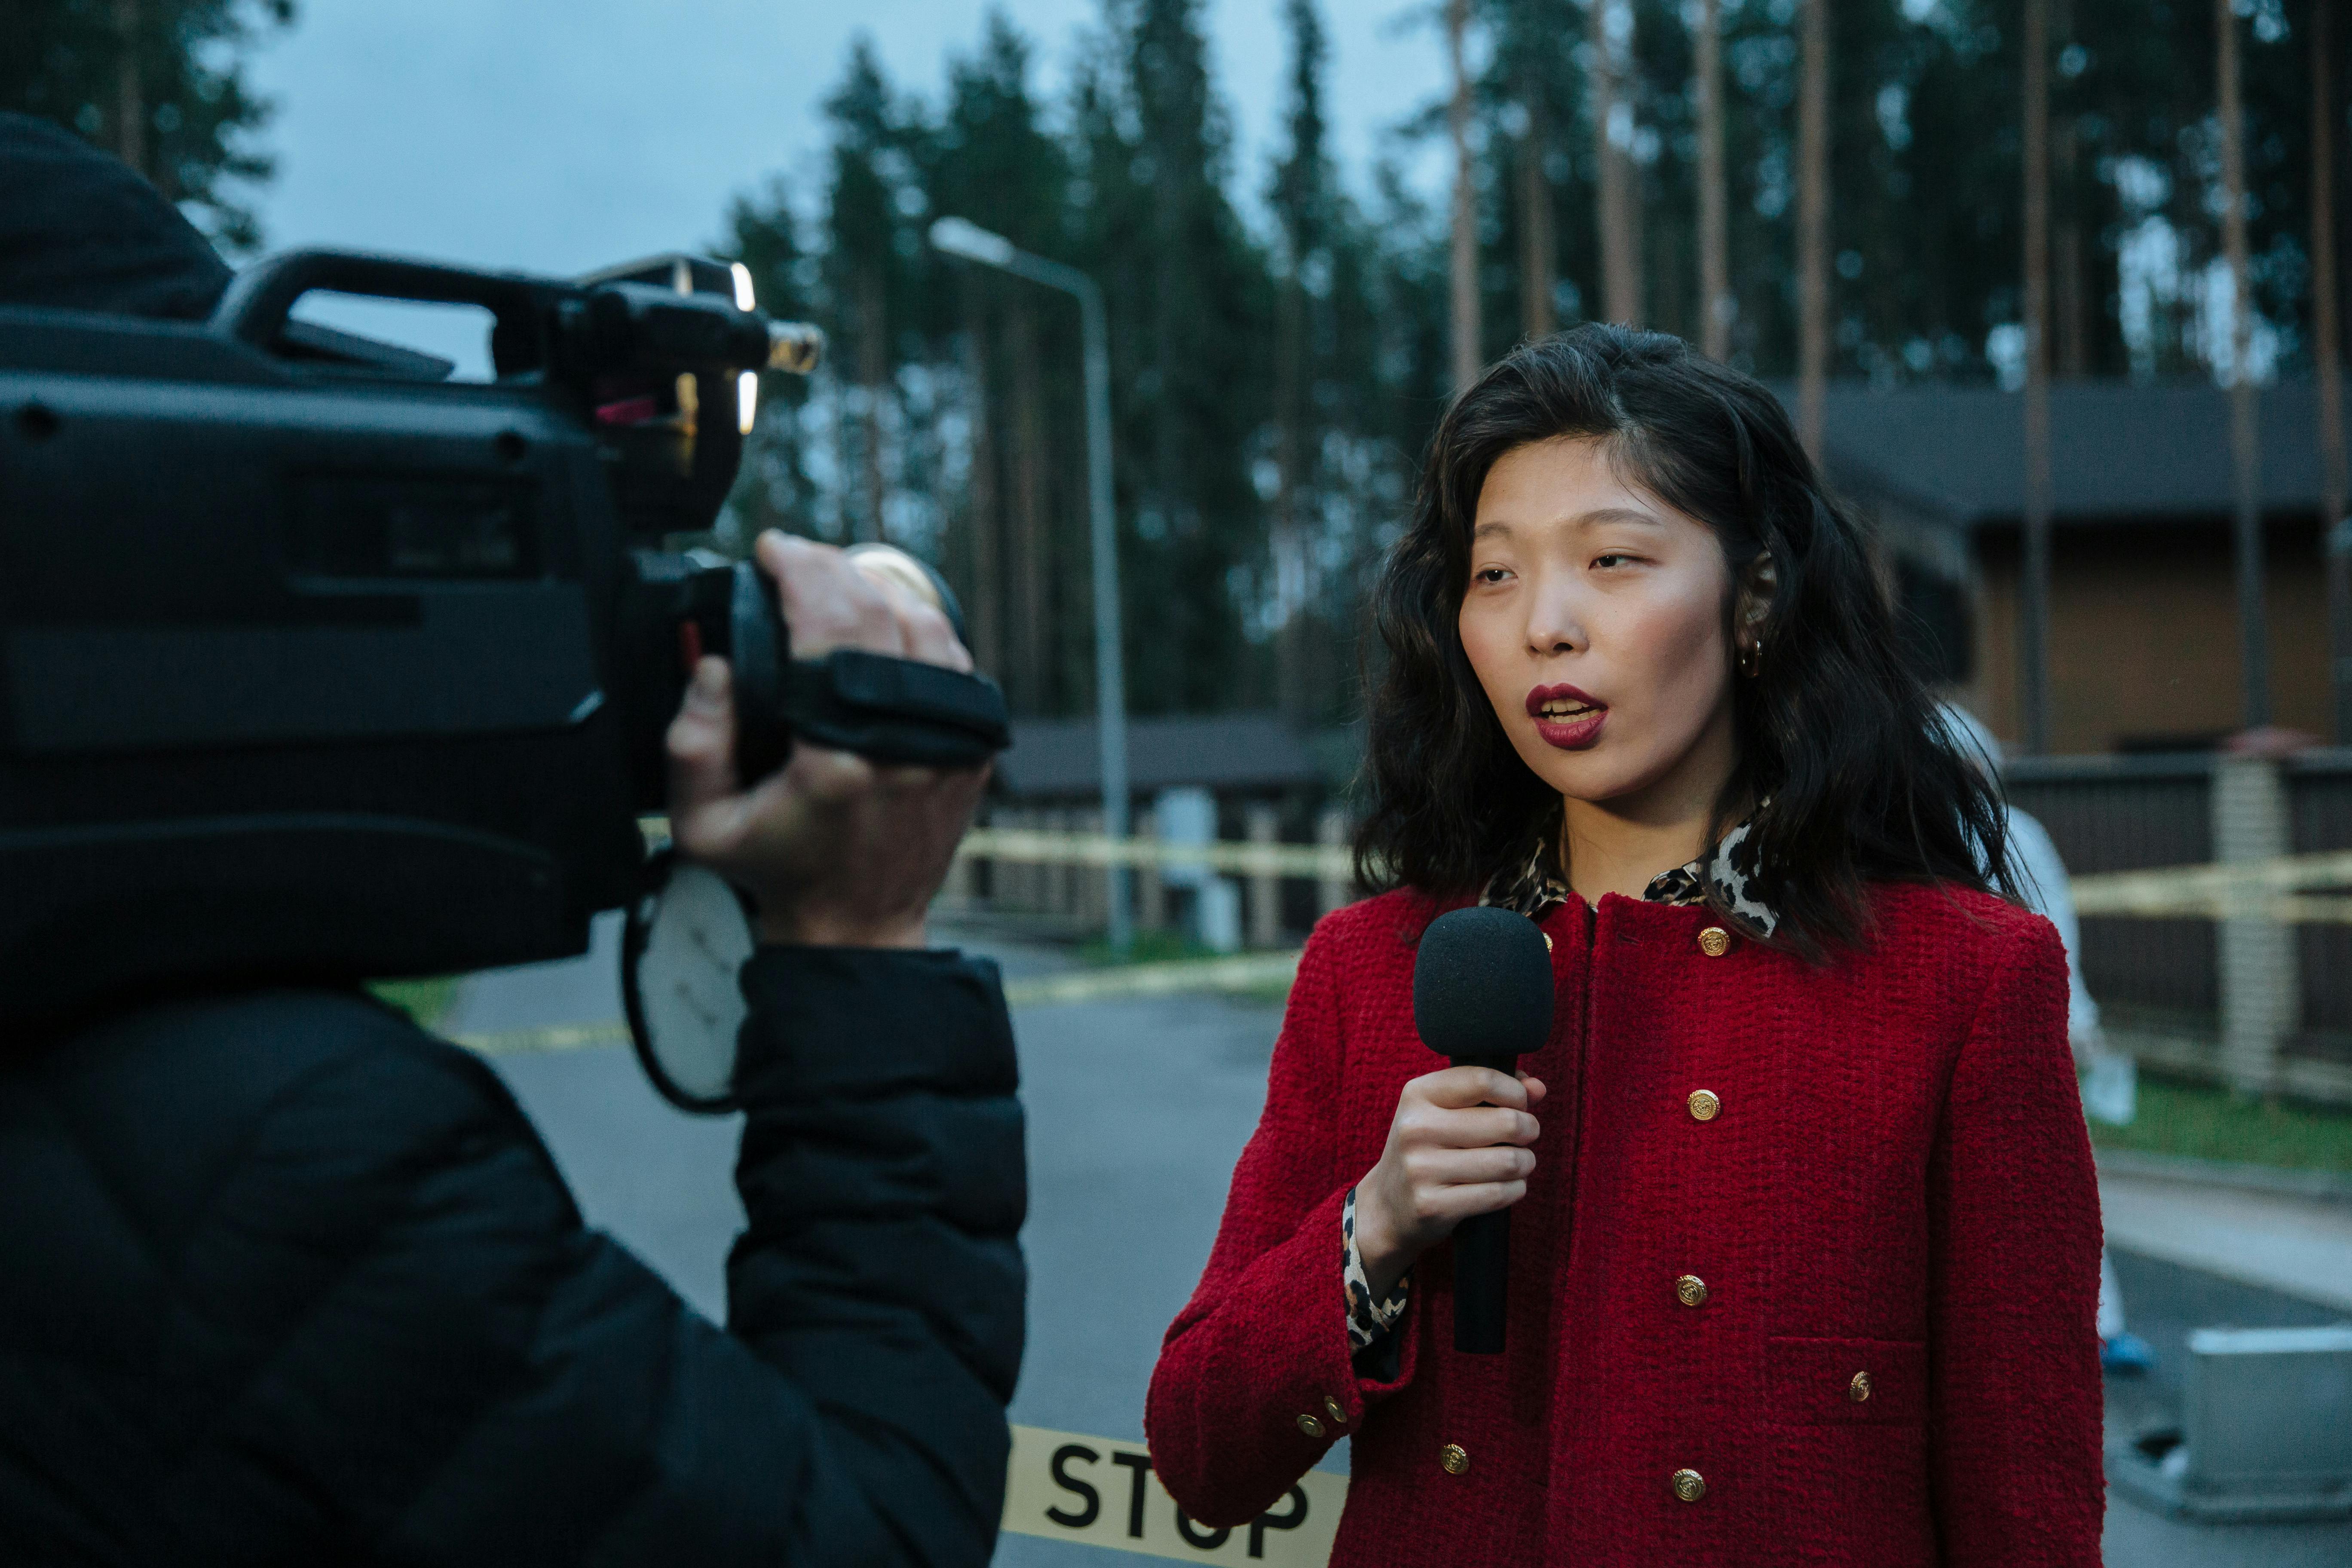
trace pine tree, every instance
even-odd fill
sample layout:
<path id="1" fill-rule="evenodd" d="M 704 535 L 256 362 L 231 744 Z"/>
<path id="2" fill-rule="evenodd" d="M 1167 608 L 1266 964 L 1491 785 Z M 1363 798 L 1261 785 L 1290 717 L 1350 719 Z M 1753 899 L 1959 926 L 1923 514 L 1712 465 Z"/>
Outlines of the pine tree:
<path id="1" fill-rule="evenodd" d="M 810 436 L 804 423 L 812 395 L 808 377 L 774 372 L 761 376 L 758 421 L 745 449 L 741 472 L 721 527 L 720 542 L 744 551 L 759 531 L 773 527 L 812 537 L 820 534 L 818 493 L 811 477 L 808 459 Z M 810 319 L 817 314 L 818 258 L 808 251 L 784 182 L 777 177 L 756 196 L 738 196 L 730 205 L 720 256 L 743 264 L 751 273 L 757 304 L 771 315 L 786 320 Z"/>
<path id="2" fill-rule="evenodd" d="M 1287 153 L 1276 163 L 1268 195 L 1278 232 L 1274 391 L 1276 461 L 1278 472 L 1271 554 L 1272 595 L 1276 624 L 1278 707 L 1295 717 L 1307 716 L 1312 705 L 1309 664 L 1315 645 L 1309 608 L 1316 591 L 1314 554 L 1308 538 L 1316 496 L 1318 435 L 1314 396 L 1328 333 L 1318 333 L 1321 300 L 1330 287 L 1334 178 L 1325 149 L 1321 79 L 1328 50 L 1313 0 L 1286 0 L 1285 20 L 1291 40 Z"/>
<path id="3" fill-rule="evenodd" d="M 909 359 L 919 359 L 927 315 L 928 258 L 920 226 L 927 202 L 919 181 L 929 134 L 918 110 L 898 100 L 884 76 L 869 38 L 861 36 L 853 46 L 845 80 L 824 104 L 834 132 L 824 265 L 825 300 L 834 343 L 833 380 L 846 384 L 845 403 L 835 421 L 839 460 L 846 479 L 845 531 L 852 539 L 888 539 L 893 458 L 905 459 L 915 445 L 898 372 Z"/>
<path id="4" fill-rule="evenodd" d="M 1087 184 L 1089 260 L 1109 296 L 1119 470 L 1132 535 L 1122 542 L 1130 700 L 1139 711 L 1225 707 L 1254 678 L 1234 587 L 1262 551 L 1262 506 L 1250 470 L 1266 414 L 1269 289 L 1265 265 L 1226 196 L 1228 130 L 1209 82 L 1198 0 L 1118 0 L 1104 50 L 1081 72 L 1076 109 Z"/>
<path id="5" fill-rule="evenodd" d="M 1314 0 L 1287 0 L 1284 17 L 1292 41 L 1286 148 L 1273 164 L 1266 192 L 1277 240 L 1272 255 L 1276 303 L 1271 440 L 1276 481 L 1267 566 L 1255 595 L 1261 617 L 1274 627 L 1277 705 L 1297 721 L 1318 726 L 1349 717 L 1361 595 L 1376 563 L 1378 525 L 1395 515 L 1433 397 L 1417 407 L 1406 389 L 1418 368 L 1412 354 L 1391 353 L 1393 339 L 1412 342 L 1410 318 L 1424 302 L 1395 283 L 1391 252 L 1423 244 L 1412 225 L 1369 224 L 1349 197 L 1327 149 L 1322 89 L 1328 52 Z"/>
<path id="6" fill-rule="evenodd" d="M 1075 382 L 1079 353 L 1070 306 L 1060 294 L 976 268 L 960 268 L 950 291 L 961 314 L 960 365 L 971 445 L 961 530 L 950 560 L 967 595 L 976 656 L 999 673 L 1017 710 L 1049 713 L 1078 700 L 1080 693 L 1059 690 L 1051 630 L 1082 607 L 1057 604 L 1055 563 L 1075 550 L 1083 562 L 1087 546 L 1076 488 L 1055 479 L 1085 461 Z M 1031 251 L 1061 259 L 1070 254 L 1068 156 L 1045 129 L 1028 85 L 1030 47 L 1000 11 L 991 11 L 978 53 L 950 62 L 948 102 L 929 180 L 934 210 L 967 218 Z"/>
<path id="7" fill-rule="evenodd" d="M 273 163 L 252 142 L 269 116 L 270 105 L 250 90 L 243 58 L 262 37 L 293 24 L 295 0 L 0 0 L 0 107 L 57 121 L 126 159 L 171 199 L 191 209 L 220 246 L 233 252 L 252 251 L 262 238 L 247 191 L 270 178 Z"/>

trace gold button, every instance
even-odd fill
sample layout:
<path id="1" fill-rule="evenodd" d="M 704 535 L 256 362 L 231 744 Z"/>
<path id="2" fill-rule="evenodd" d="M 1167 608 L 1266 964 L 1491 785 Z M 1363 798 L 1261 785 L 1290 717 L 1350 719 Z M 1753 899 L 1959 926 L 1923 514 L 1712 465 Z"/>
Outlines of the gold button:
<path id="1" fill-rule="evenodd" d="M 1344 1409 L 1335 1397 L 1326 1395 L 1323 1402 L 1325 1411 L 1333 1426 L 1344 1427 L 1347 1423 Z"/>
<path id="2" fill-rule="evenodd" d="M 1851 1401 L 1857 1404 L 1867 1401 L 1871 1396 L 1873 1390 L 1870 1375 L 1865 1369 L 1856 1373 L 1848 1384 L 1847 1394 Z"/>
<path id="3" fill-rule="evenodd" d="M 1554 950 L 1554 939 L 1546 931 L 1543 935 L 1548 952 Z"/>
<path id="4" fill-rule="evenodd" d="M 1441 1468 L 1449 1475 L 1459 1476 L 1466 1472 L 1469 1466 L 1469 1458 L 1465 1450 L 1458 1445 L 1449 1443 L 1441 1448 L 1439 1458 Z"/>
<path id="5" fill-rule="evenodd" d="M 1305 1435 L 1311 1438 L 1319 1439 L 1324 1436 L 1325 1429 L 1321 1421 L 1311 1414 L 1301 1414 L 1297 1418 L 1297 1426 Z"/>
<path id="6" fill-rule="evenodd" d="M 1696 1276 L 1685 1274 L 1675 1279 L 1675 1293 L 1678 1300 L 1684 1306 L 1694 1308 L 1703 1305 L 1708 1298 L 1709 1292 L 1706 1284 Z"/>
<path id="7" fill-rule="evenodd" d="M 1704 1122 L 1714 1120 L 1720 1111 L 1721 1100 L 1713 1091 L 1702 1089 L 1692 1091 L 1687 1097 L 1686 1104 L 1689 1114 L 1694 1120 Z"/>
<path id="8" fill-rule="evenodd" d="M 1675 1497 L 1687 1503 L 1695 1503 L 1705 1497 L 1706 1490 L 1706 1485 L 1702 1476 L 1695 1470 L 1686 1468 L 1676 1470 L 1672 1477 L 1672 1485 Z"/>
<path id="9" fill-rule="evenodd" d="M 1698 943 L 1701 950 L 1707 957 L 1719 957 L 1725 955 L 1731 946 L 1731 937 L 1726 930 L 1717 926 L 1709 926 L 1699 931 Z"/>

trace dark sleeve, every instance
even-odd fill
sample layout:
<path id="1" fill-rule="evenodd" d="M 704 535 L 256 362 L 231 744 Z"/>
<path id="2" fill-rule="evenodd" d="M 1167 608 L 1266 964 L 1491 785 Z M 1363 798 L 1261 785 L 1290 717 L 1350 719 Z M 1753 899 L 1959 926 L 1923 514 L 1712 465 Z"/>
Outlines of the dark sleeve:
<path id="1" fill-rule="evenodd" d="M 1009 1435 L 1004 1417 L 1024 1352 L 1025 1268 L 1015 1239 L 1026 1212 L 1022 1121 L 1013 1043 L 993 963 L 945 952 L 770 948 L 754 957 L 743 978 L 753 1010 L 744 1028 L 737 1083 L 748 1113 L 737 1178 L 750 1221 L 729 1262 L 730 1329 L 809 1401 L 824 1444 L 799 1522 L 808 1542 L 891 1532 L 885 1550 L 858 1563 L 982 1563 L 990 1556 L 1003 1507 Z"/>
<path id="2" fill-rule="evenodd" d="M 1024 1271 L 1015 1237 L 1025 1209 L 1021 1115 L 1010 1026 L 992 965 L 948 953 L 766 950 L 743 976 L 752 1010 L 743 1035 L 739 1089 L 748 1112 L 738 1177 L 750 1224 L 730 1259 L 730 1327 L 722 1331 L 611 1239 L 584 1229 L 535 1135 L 488 1071 L 451 1049 L 431 1059 L 445 1088 L 388 1158 L 402 1173 L 404 1198 L 337 1283 L 309 1332 L 325 1353 L 279 1363 L 283 1401 L 267 1433 L 285 1458 L 343 1500 L 340 1510 L 383 1561 L 416 1563 L 982 1564 L 992 1555 L 1003 1497 L 1009 1432 L 1003 1415 L 1021 1360 Z M 346 1126 L 353 1106 L 323 1106 L 311 1091 L 295 1119 Z M 326 1100 L 365 1098 L 363 1088 L 324 1089 Z"/>

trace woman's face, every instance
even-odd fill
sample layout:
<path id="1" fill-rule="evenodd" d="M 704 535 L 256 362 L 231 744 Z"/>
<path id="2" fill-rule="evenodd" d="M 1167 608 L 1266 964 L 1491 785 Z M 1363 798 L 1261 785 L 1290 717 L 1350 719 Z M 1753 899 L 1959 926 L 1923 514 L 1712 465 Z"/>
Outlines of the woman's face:
<path id="1" fill-rule="evenodd" d="M 1730 651 L 1726 645 L 1726 605 L 1732 587 L 1728 564 L 1711 529 L 1620 481 L 1598 439 L 1560 437 L 1513 449 L 1491 467 L 1477 500 L 1467 586 L 1457 620 L 1463 646 L 1505 731 L 1526 764 L 1567 798 L 1594 802 L 1615 800 L 1680 783 L 1671 793 L 1711 798 L 1731 770 Z"/>

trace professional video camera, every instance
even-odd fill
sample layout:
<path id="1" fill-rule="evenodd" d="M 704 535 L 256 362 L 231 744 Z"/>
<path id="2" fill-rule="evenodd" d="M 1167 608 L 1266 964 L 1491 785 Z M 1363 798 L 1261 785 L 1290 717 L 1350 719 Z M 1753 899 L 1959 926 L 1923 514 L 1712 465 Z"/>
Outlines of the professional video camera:
<path id="1" fill-rule="evenodd" d="M 751 566 L 664 543 L 710 528 L 735 477 L 761 369 L 809 370 L 822 338 L 754 310 L 747 273 L 680 256 L 569 281 L 311 250 L 268 259 L 237 276 L 209 322 L 188 325 L 59 310 L 0 310 L 0 1021 L 21 1025 L 166 984 L 294 976 L 341 979 L 445 973 L 582 952 L 590 915 L 636 897 L 647 861 L 637 816 L 661 808 L 664 732 L 698 653 L 733 660 L 747 779 L 782 765 L 795 736 L 894 763 L 972 764 L 1008 743 L 1002 696 L 983 679 L 856 651 L 794 661 L 772 584 Z M 290 317 L 311 289 L 487 310 L 495 381 L 450 381 L 451 363 Z"/>

